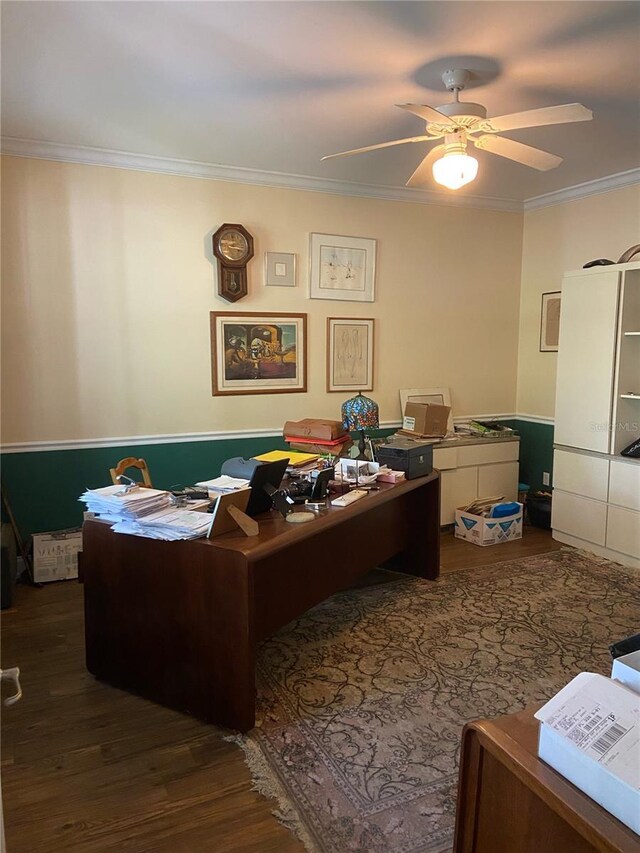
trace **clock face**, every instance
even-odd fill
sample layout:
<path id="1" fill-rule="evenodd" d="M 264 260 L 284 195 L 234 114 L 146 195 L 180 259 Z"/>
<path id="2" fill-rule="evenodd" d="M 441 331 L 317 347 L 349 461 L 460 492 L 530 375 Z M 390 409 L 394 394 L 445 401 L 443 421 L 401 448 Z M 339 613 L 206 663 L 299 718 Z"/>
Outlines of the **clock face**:
<path id="1" fill-rule="evenodd" d="M 230 261 L 239 261 L 248 254 L 249 246 L 246 238 L 241 232 L 235 229 L 228 229 L 223 232 L 220 237 L 218 243 L 218 248 L 221 255 Z"/>

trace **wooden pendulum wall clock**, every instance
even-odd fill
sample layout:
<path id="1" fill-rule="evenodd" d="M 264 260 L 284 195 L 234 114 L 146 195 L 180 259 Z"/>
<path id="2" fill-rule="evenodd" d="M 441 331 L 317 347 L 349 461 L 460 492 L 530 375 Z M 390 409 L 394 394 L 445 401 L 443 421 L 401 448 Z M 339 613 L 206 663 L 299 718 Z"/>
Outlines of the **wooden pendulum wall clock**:
<path id="1" fill-rule="evenodd" d="M 234 302 L 247 295 L 247 264 L 254 254 L 253 238 L 250 234 L 242 225 L 225 223 L 213 234 L 213 251 L 218 261 L 218 294 L 227 301 Z"/>

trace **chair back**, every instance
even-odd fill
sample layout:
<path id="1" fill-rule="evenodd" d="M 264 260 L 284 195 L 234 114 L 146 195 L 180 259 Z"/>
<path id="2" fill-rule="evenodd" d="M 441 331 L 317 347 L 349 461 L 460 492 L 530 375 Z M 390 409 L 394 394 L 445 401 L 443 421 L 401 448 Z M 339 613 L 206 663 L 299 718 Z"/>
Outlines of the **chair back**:
<path id="1" fill-rule="evenodd" d="M 124 474 L 129 468 L 136 468 L 141 472 L 142 480 L 139 484 L 141 487 L 152 488 L 152 484 L 147 463 L 143 458 L 128 457 L 119 461 L 115 467 L 110 469 L 110 473 L 112 478 L 113 484 L 119 484 L 118 476 Z"/>

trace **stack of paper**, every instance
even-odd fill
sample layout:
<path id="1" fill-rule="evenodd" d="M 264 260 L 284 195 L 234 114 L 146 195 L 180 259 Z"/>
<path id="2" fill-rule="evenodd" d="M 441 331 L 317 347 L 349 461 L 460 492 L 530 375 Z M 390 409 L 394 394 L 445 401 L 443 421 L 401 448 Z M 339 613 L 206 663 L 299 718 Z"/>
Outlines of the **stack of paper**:
<path id="1" fill-rule="evenodd" d="M 225 475 L 223 475 L 214 479 L 197 482 L 196 486 L 204 488 L 211 492 L 215 492 L 216 494 L 233 492 L 249 487 L 249 480 L 241 478 L 236 478 Z"/>
<path id="2" fill-rule="evenodd" d="M 111 528 L 116 532 L 169 541 L 198 538 L 207 534 L 212 520 L 211 514 L 179 508 L 170 507 L 137 519 L 119 521 Z"/>
<path id="3" fill-rule="evenodd" d="M 102 519 L 112 522 L 140 518 L 169 506 L 170 502 L 169 494 L 165 491 L 140 487 L 127 491 L 120 484 L 97 489 L 87 489 L 80 498 L 86 505 L 88 511 L 95 513 Z"/>

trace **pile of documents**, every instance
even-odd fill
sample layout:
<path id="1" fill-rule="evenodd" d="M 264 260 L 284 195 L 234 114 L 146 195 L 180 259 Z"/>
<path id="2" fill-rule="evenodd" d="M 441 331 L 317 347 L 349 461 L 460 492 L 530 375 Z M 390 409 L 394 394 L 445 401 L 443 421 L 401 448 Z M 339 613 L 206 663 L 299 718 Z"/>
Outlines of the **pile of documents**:
<path id="1" fill-rule="evenodd" d="M 87 489 L 79 499 L 85 503 L 88 511 L 96 514 L 101 520 L 111 523 L 113 531 L 164 540 L 193 539 L 207 534 L 211 519 L 210 514 L 174 507 L 170 502 L 169 492 L 146 488 L 127 489 L 119 484 L 97 489 Z"/>
<path id="2" fill-rule="evenodd" d="M 248 488 L 250 480 L 222 475 L 218 477 L 210 480 L 197 482 L 196 486 L 207 489 L 210 493 L 214 493 L 214 495 L 225 494 L 243 489 Z"/>

